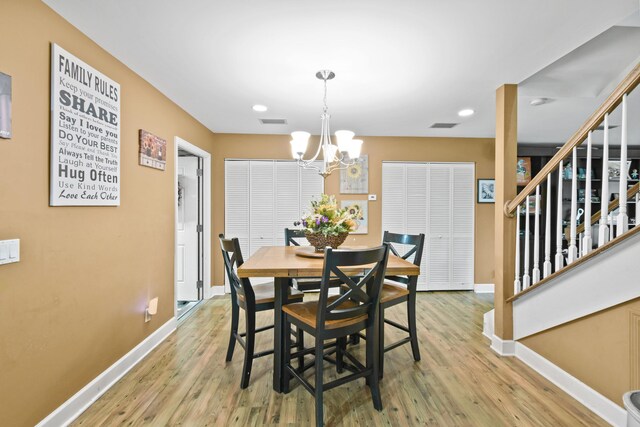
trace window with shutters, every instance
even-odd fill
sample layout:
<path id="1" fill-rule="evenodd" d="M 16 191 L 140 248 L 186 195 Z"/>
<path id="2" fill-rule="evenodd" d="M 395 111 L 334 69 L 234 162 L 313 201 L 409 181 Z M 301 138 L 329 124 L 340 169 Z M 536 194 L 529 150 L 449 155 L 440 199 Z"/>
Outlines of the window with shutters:
<path id="1" fill-rule="evenodd" d="M 416 234 L 424 233 L 426 238 L 418 286 L 418 290 L 444 290 L 473 289 L 474 277 L 474 195 L 475 171 L 473 163 L 423 163 L 383 162 L 382 211 L 382 229 L 398 233 Z"/>
<path id="2" fill-rule="evenodd" d="M 293 226 L 294 221 L 300 219 L 304 210 L 308 208 L 313 197 L 317 197 L 324 192 L 324 181 L 317 171 L 300 168 L 295 161 L 281 160 L 225 160 L 225 237 L 238 237 L 245 260 L 263 246 L 284 245 L 284 228 Z M 260 283 L 261 279 L 254 282 Z"/>

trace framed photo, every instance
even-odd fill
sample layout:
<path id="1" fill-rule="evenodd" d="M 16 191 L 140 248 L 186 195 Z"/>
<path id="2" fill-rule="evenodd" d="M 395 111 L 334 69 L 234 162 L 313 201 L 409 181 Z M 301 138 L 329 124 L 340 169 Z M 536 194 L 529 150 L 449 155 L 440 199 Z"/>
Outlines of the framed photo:
<path id="1" fill-rule="evenodd" d="M 11 122 L 11 99 L 12 93 L 11 76 L 5 74 L 0 72 L 0 138 L 10 139 L 12 135 Z"/>
<path id="2" fill-rule="evenodd" d="M 353 213 L 359 212 L 360 213 L 356 219 L 357 225 L 355 230 L 349 234 L 368 234 L 368 200 L 341 200 L 341 208 L 345 208 L 349 209 Z"/>
<path id="3" fill-rule="evenodd" d="M 608 176 L 610 180 L 620 180 L 621 174 L 626 173 L 628 179 L 632 179 L 629 173 L 630 166 L 632 161 L 627 161 L 626 169 L 623 172 L 620 160 L 608 160 Z"/>
<path id="4" fill-rule="evenodd" d="M 361 155 L 352 166 L 340 170 L 340 193 L 345 194 L 368 194 L 368 155 Z"/>
<path id="5" fill-rule="evenodd" d="M 495 203 L 495 179 L 478 179 L 477 198 L 477 203 Z"/>
<path id="6" fill-rule="evenodd" d="M 163 139 L 144 130 L 140 129 L 139 134 L 139 142 L 140 146 L 139 157 L 139 163 L 140 165 L 158 169 L 164 171 L 166 167 L 166 140 Z"/>
<path id="7" fill-rule="evenodd" d="M 518 157 L 517 160 L 516 173 L 516 177 L 517 185 L 524 185 L 528 184 L 531 180 L 531 157 Z"/>

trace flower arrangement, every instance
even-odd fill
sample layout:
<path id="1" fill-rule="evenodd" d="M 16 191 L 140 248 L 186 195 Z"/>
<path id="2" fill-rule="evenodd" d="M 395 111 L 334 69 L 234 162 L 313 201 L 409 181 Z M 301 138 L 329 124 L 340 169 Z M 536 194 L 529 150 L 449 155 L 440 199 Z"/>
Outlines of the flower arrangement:
<path id="1" fill-rule="evenodd" d="M 359 216 L 361 212 L 355 212 L 346 208 L 339 209 L 334 195 L 330 195 L 322 194 L 319 200 L 311 200 L 311 212 L 302 217 L 300 221 L 296 221 L 293 225 L 302 225 L 306 233 L 321 234 L 325 236 L 335 236 L 348 233 L 354 230 L 357 224 L 356 220 Z"/>

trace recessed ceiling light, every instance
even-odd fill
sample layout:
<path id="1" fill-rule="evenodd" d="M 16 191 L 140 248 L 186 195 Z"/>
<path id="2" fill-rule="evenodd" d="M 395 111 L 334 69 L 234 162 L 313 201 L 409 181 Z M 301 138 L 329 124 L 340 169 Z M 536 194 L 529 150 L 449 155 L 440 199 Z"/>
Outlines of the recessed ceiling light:
<path id="1" fill-rule="evenodd" d="M 542 97 L 543 98 L 536 98 L 530 101 L 530 105 L 533 106 L 539 106 L 547 103 L 551 101 L 549 100 L 551 99 Z"/>
<path id="2" fill-rule="evenodd" d="M 254 105 L 253 105 L 252 109 L 257 112 L 265 112 L 269 109 L 264 105 L 258 104 Z"/>
<path id="3" fill-rule="evenodd" d="M 476 112 L 472 109 L 463 109 L 458 112 L 458 115 L 461 117 L 467 117 L 471 116 Z"/>

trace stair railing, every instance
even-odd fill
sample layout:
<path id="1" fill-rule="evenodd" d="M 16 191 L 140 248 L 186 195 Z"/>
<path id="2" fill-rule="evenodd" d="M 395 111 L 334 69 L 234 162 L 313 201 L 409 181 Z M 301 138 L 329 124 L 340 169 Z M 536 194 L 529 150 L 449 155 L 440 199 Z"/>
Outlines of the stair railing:
<path id="1" fill-rule="evenodd" d="M 604 102 L 513 200 L 505 205 L 505 214 L 517 216 L 516 224 L 514 296 L 507 301 L 513 300 L 565 271 L 596 255 L 629 236 L 640 231 L 640 227 L 635 227 L 630 231 L 628 201 L 633 200 L 637 207 L 634 211 L 640 215 L 640 182 L 628 189 L 627 153 L 628 149 L 628 96 L 640 83 L 640 62 L 625 78 Z M 591 213 L 593 133 L 601 124 L 604 131 L 599 212 Z M 619 197 L 609 202 L 609 187 L 610 165 L 609 146 L 619 142 L 620 147 L 618 192 Z M 586 151 L 585 183 L 582 195 L 584 202 L 579 200 L 578 180 L 578 149 L 584 143 Z M 610 114 L 621 105 L 620 141 L 610 141 Z M 541 224 L 544 223 L 544 256 L 541 270 L 539 256 L 540 252 Z M 569 202 L 569 221 L 564 223 L 565 202 Z M 552 185 L 557 182 L 557 196 L 552 200 Z M 564 185 L 570 185 L 569 198 L 564 197 Z M 533 234 L 533 249 L 531 253 L 530 234 Z M 533 230 L 531 231 L 530 215 L 533 215 Z M 639 124 L 640 117 L 635 117 L 633 123 Z M 524 241 L 521 246 L 521 233 L 524 233 Z M 638 224 L 634 215 L 632 225 Z M 544 203 L 545 207 L 544 216 L 541 209 Z M 556 247 L 552 250 L 552 239 Z M 578 208 L 584 203 L 584 209 Z M 555 230 L 551 229 L 555 221 Z"/>

